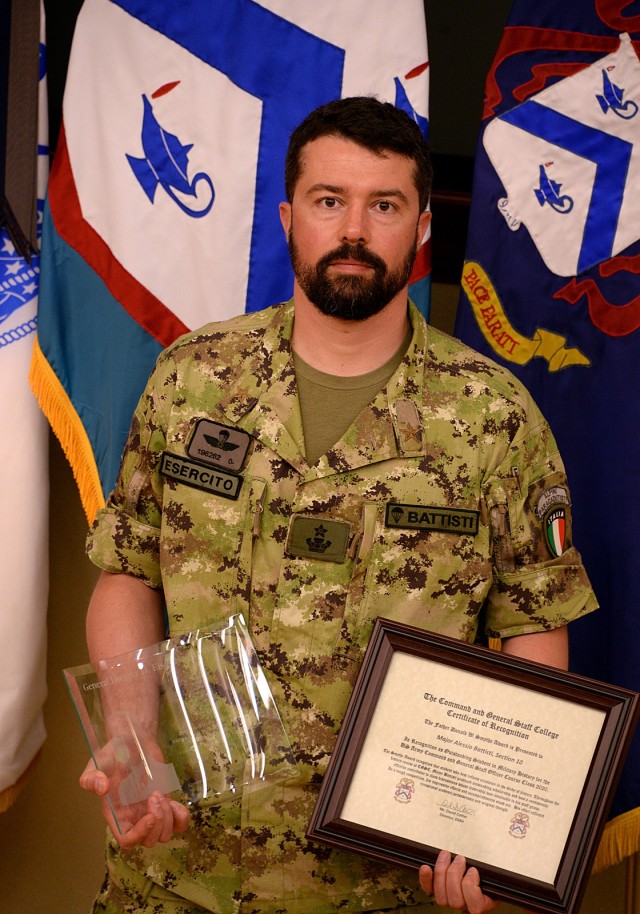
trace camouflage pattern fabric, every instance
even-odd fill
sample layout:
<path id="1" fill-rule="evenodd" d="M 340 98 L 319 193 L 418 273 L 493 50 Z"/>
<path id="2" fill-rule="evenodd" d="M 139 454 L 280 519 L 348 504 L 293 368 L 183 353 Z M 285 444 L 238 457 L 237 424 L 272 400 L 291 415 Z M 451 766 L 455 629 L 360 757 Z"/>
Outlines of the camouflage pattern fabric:
<path id="1" fill-rule="evenodd" d="M 471 642 L 479 635 L 507 637 L 555 628 L 597 607 L 579 556 L 571 544 L 570 504 L 563 466 L 549 428 L 525 389 L 506 370 L 430 327 L 411 304 L 412 341 L 395 374 L 339 441 L 314 467 L 307 466 L 290 346 L 294 306 L 290 303 L 211 325 L 180 339 L 161 356 L 135 413 L 118 483 L 89 535 L 89 556 L 101 569 L 132 575 L 164 591 L 171 633 L 222 623 L 231 613 L 244 613 L 299 763 L 300 775 L 212 809 L 197 811 L 186 835 L 166 845 L 115 855 L 114 879 L 140 874 L 216 914 L 323 914 L 391 909 L 426 903 L 415 875 L 305 841 L 304 833 L 376 618 L 380 615 Z M 247 441 L 249 451 L 236 474 L 223 471 L 231 457 L 222 452 L 199 455 L 193 435 L 199 419 Z"/>
<path id="2" fill-rule="evenodd" d="M 91 914 L 205 914 L 209 909 L 196 905 L 155 883 L 150 879 L 122 866 L 115 858 L 115 851 L 109 846 L 107 850 L 109 869 L 114 871 L 112 875 L 108 873 L 103 886 L 97 896 Z M 435 903 L 431 900 L 418 903 L 411 907 L 412 914 L 433 914 Z M 390 914 L 389 909 L 366 912 L 368 914 Z M 117 870 L 123 871 L 124 879 L 117 875 Z M 345 911 L 341 910 L 341 914 L 352 914 Z"/>

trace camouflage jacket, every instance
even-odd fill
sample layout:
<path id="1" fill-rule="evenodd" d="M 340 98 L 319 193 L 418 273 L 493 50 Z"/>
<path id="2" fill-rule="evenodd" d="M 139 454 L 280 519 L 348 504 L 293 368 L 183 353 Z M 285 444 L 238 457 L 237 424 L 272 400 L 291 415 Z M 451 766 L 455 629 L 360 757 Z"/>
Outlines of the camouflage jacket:
<path id="1" fill-rule="evenodd" d="M 290 303 L 208 326 L 180 339 L 161 355 L 135 413 L 117 485 L 89 535 L 89 556 L 101 569 L 133 575 L 164 591 L 171 632 L 217 624 L 239 611 L 248 622 L 299 763 L 300 776 L 195 815 L 187 835 L 167 845 L 126 854 L 127 865 L 213 912 L 313 914 L 393 908 L 423 901 L 415 875 L 307 842 L 304 835 L 376 616 L 384 616 L 471 642 L 480 634 L 507 637 L 557 627 L 595 608 L 596 603 L 579 557 L 571 543 L 570 502 L 562 463 L 549 427 L 523 387 L 509 372 L 429 326 L 411 304 L 412 341 L 395 374 L 339 441 L 315 466 L 307 466 L 290 344 L 294 306 Z"/>

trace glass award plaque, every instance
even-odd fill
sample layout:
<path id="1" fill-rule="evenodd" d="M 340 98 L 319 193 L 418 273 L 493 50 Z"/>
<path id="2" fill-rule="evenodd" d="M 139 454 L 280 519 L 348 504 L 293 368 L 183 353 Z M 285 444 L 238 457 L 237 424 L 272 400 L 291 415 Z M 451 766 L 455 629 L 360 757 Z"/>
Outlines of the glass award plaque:
<path id="1" fill-rule="evenodd" d="M 216 804 L 240 795 L 245 786 L 295 776 L 296 762 L 271 692 L 242 616 L 234 615 L 223 628 L 189 632 L 115 658 L 65 669 L 63 672 L 96 767 L 110 778 L 109 802 L 118 830 L 135 816 L 135 808 L 157 790 L 190 807 Z"/>

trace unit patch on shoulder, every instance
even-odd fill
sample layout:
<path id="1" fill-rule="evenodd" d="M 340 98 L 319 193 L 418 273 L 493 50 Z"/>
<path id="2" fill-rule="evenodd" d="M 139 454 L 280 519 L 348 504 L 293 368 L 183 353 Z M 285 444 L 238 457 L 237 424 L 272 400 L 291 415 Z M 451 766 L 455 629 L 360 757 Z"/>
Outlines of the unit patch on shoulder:
<path id="1" fill-rule="evenodd" d="M 534 513 L 542 521 L 546 541 L 551 554 L 554 558 L 562 555 L 565 547 L 567 533 L 568 513 L 570 503 L 568 491 L 564 486 L 554 486 L 542 493 L 534 509 Z"/>
<path id="2" fill-rule="evenodd" d="M 162 455 L 160 471 L 163 475 L 191 487 L 212 493 L 233 500 L 237 499 L 242 485 L 242 477 L 189 460 L 184 457 L 165 451 Z"/>
<path id="3" fill-rule="evenodd" d="M 229 426 L 226 426 L 208 419 L 199 419 L 195 427 L 187 448 L 189 456 L 203 463 L 223 468 L 232 472 L 238 472 L 242 466 L 251 442 L 251 437 L 248 433 Z"/>
<path id="4" fill-rule="evenodd" d="M 386 505 L 385 526 L 404 529 L 431 530 L 456 534 L 477 535 L 479 526 L 479 512 L 471 510 L 442 507 L 390 503 Z"/>

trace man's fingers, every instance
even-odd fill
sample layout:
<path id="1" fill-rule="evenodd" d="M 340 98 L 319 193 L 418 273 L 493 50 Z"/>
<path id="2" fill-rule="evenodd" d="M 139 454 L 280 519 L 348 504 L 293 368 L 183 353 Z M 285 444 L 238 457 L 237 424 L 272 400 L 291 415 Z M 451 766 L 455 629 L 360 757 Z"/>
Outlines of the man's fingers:
<path id="1" fill-rule="evenodd" d="M 437 903 L 444 906 L 449 904 L 447 893 L 447 876 L 448 870 L 451 864 L 451 855 L 448 851 L 442 850 L 439 854 L 434 867 L 433 876 L 433 891 L 434 897 Z"/>
<path id="2" fill-rule="evenodd" d="M 170 799 L 170 804 L 173 817 L 173 828 L 176 833 L 182 834 L 187 830 L 190 819 L 190 815 L 188 809 L 184 806 L 176 801 Z"/>
<path id="3" fill-rule="evenodd" d="M 466 858 L 458 854 L 451 862 L 446 872 L 446 900 L 444 903 L 457 910 L 463 910 L 466 905 L 465 899 L 462 888 L 462 883 L 466 868 Z"/>
<path id="4" fill-rule="evenodd" d="M 155 817 L 152 815 L 147 815 L 134 824 L 125 833 L 114 832 L 118 844 L 124 849 L 128 850 L 145 843 L 155 826 Z"/>
<path id="5" fill-rule="evenodd" d="M 159 793 L 155 793 L 149 799 L 147 805 L 147 813 L 122 834 L 116 834 L 116 839 L 123 849 L 130 849 L 138 845 L 149 848 L 159 843 L 165 843 L 171 840 L 174 834 L 181 834 L 185 832 L 188 826 L 190 818 L 188 810 L 180 804 Z"/>
<path id="6" fill-rule="evenodd" d="M 433 872 L 430 866 L 426 865 L 422 865 L 419 869 L 419 881 L 422 891 L 429 895 L 433 894 Z"/>
<path id="7" fill-rule="evenodd" d="M 453 858 L 448 851 L 441 851 L 433 868 L 423 865 L 419 870 L 419 879 L 422 890 L 433 895 L 438 905 L 446 906 L 458 911 L 465 911 L 469 914 L 486 914 L 498 907 L 498 902 L 483 893 L 480 884 L 480 874 L 475 867 L 466 868 L 466 858 L 460 854 Z"/>
<path id="8" fill-rule="evenodd" d="M 154 793 L 148 800 L 148 809 L 149 815 L 153 817 L 152 824 L 147 833 L 141 842 L 145 847 L 151 847 L 158 843 L 165 843 L 172 837 L 173 829 L 173 816 L 170 807 L 168 798 L 165 797 L 158 793 Z"/>
<path id="9" fill-rule="evenodd" d="M 484 914 L 495 909 L 500 903 L 485 895 L 482 891 L 480 885 L 480 875 L 478 871 L 475 867 L 470 867 L 462 881 L 462 888 L 464 903 L 469 914 Z"/>
<path id="10" fill-rule="evenodd" d="M 103 797 L 109 792 L 109 779 L 103 772 L 95 768 L 87 766 L 87 767 L 80 777 L 79 781 L 81 788 L 98 796 Z"/>

